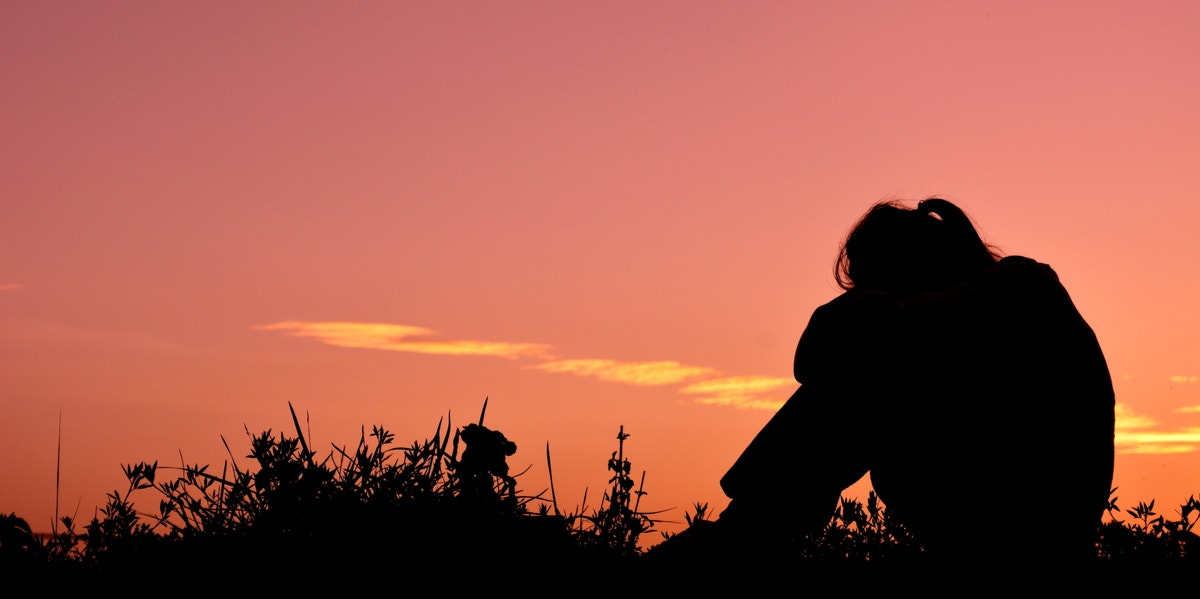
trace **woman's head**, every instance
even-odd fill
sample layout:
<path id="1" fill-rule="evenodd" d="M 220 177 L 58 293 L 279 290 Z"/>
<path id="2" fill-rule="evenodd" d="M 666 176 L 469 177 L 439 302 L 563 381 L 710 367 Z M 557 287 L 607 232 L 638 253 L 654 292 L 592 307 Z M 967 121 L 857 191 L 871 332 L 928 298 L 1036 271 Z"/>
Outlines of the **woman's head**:
<path id="1" fill-rule="evenodd" d="M 898 202 L 882 202 L 872 206 L 853 228 L 842 245 L 835 272 L 838 283 L 844 289 L 858 288 L 874 290 L 907 292 L 928 290 L 960 280 L 996 261 L 998 255 L 980 237 L 972 222 L 962 210 L 950 202 L 942 199 L 929 199 L 920 202 L 916 208 L 910 208 Z"/>

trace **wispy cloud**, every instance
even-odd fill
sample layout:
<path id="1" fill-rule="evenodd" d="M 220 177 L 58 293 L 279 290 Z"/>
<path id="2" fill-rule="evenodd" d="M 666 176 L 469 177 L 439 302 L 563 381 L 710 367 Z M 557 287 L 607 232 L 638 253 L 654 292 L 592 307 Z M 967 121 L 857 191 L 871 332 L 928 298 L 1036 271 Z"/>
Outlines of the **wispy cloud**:
<path id="1" fill-rule="evenodd" d="M 426 327 L 385 323 L 287 321 L 252 327 L 258 330 L 283 332 L 292 336 L 312 338 L 329 345 L 340 347 L 451 356 L 492 356 L 510 359 L 525 358 L 539 362 L 525 367 L 549 373 L 561 373 L 593 378 L 604 382 L 643 386 L 683 385 L 677 392 L 698 404 L 750 409 L 777 410 L 794 392 L 798 384 L 790 378 L 756 375 L 732 376 L 713 368 L 686 364 L 670 360 L 644 361 L 623 361 L 611 359 L 557 359 L 551 354 L 553 347 L 547 344 L 459 339 L 429 339 L 439 333 Z M 1121 454 L 1158 454 L 1192 452 L 1200 448 L 1200 426 L 1164 430 L 1154 418 L 1135 413 L 1126 404 L 1117 403 L 1115 447 Z M 1200 413 L 1200 406 L 1187 406 L 1175 410 L 1180 413 Z M 1178 376 L 1171 379 L 1178 383 L 1193 383 L 1196 377 Z M 0 291 L 17 288 L 21 285 L 0 285 Z"/>
<path id="2" fill-rule="evenodd" d="M 13 291 L 25 287 L 19 283 L 5 283 L 0 285 L 0 292 Z"/>
<path id="3" fill-rule="evenodd" d="M 1189 453 L 1195 451 L 1200 444 L 1200 427 L 1191 427 L 1177 432 L 1160 432 L 1156 431 L 1136 432 L 1128 432 L 1117 435 L 1117 452 L 1123 454 L 1162 454 Z"/>
<path id="4" fill-rule="evenodd" d="M 1181 375 L 1170 376 L 1170 382 L 1180 384 L 1189 383 L 1195 383 L 1200 382 L 1200 377 L 1195 376 Z"/>
<path id="5" fill-rule="evenodd" d="M 340 322 L 307 322 L 290 321 L 253 327 L 259 330 L 284 331 L 294 336 L 315 338 L 327 344 L 342 347 L 426 354 L 464 356 L 494 356 L 512 359 L 524 356 L 545 357 L 551 346 L 535 343 L 520 343 L 467 340 L 433 340 L 411 339 L 435 335 L 436 331 L 423 327 L 378 323 Z"/>
<path id="6" fill-rule="evenodd" d="M 1154 427 L 1157 423 L 1157 421 L 1147 416 L 1136 414 L 1124 403 L 1118 402 L 1115 406 L 1115 412 L 1116 422 L 1115 426 L 1118 431 L 1126 431 L 1150 428 Z"/>
<path id="7" fill-rule="evenodd" d="M 518 343 L 471 340 L 445 340 L 427 339 L 439 333 L 426 327 L 384 323 L 287 321 L 252 327 L 257 330 L 284 332 L 292 336 L 313 338 L 328 345 L 350 348 L 456 356 L 495 356 L 507 358 L 530 358 L 540 362 L 525 367 L 549 373 L 561 373 L 593 378 L 605 382 L 642 386 L 686 385 L 679 392 L 699 404 L 774 410 L 783 404 L 797 385 L 792 379 L 762 376 L 731 376 L 713 368 L 686 364 L 670 360 L 644 361 L 623 361 L 611 359 L 557 359 L 551 354 L 552 346 L 539 343 Z"/>
<path id="8" fill-rule="evenodd" d="M 697 382 L 684 387 L 681 392 L 685 394 L 699 396 L 695 400 L 699 404 L 730 406 L 743 408 L 775 410 L 782 406 L 798 385 L 794 380 L 785 378 L 761 376 L 731 376 Z"/>
<path id="9" fill-rule="evenodd" d="M 555 373 L 567 373 L 583 376 L 590 376 L 606 382 L 615 382 L 643 386 L 654 386 L 676 384 L 689 380 L 719 374 L 716 370 L 706 367 L 692 366 L 673 361 L 655 361 L 625 362 L 608 359 L 571 359 L 541 363 L 530 368 Z"/>
<path id="10" fill-rule="evenodd" d="M 1175 430 L 1160 430 L 1158 421 L 1145 415 L 1136 414 L 1124 403 L 1116 403 L 1116 424 L 1115 443 L 1117 452 L 1123 454 L 1161 454 L 1184 453 L 1195 451 L 1200 447 L 1200 427 L 1185 427 Z M 1175 410 L 1179 412 L 1190 412 L 1199 411 L 1192 407 Z"/>

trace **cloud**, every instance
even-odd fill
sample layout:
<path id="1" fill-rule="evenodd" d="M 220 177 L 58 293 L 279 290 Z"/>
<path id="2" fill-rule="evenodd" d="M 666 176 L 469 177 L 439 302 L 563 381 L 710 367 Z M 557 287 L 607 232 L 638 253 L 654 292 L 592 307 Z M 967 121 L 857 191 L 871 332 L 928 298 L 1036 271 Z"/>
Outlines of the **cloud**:
<path id="1" fill-rule="evenodd" d="M 513 359 L 523 356 L 545 357 L 551 347 L 545 344 L 500 342 L 472 340 L 409 340 L 414 337 L 425 337 L 436 334 L 434 330 L 416 326 L 376 323 L 344 322 L 306 322 L 289 321 L 252 327 L 258 330 L 285 331 L 294 336 L 315 338 L 326 344 L 341 347 L 440 355 L 469 356 L 493 356 Z"/>
<path id="2" fill-rule="evenodd" d="M 1135 414 L 1126 404 L 1117 401 L 1115 408 L 1116 430 L 1129 430 L 1151 428 L 1157 425 L 1157 421 L 1147 416 Z"/>
<path id="3" fill-rule="evenodd" d="M 796 381 L 786 378 L 762 376 L 732 376 L 693 383 L 681 389 L 681 393 L 702 396 L 695 399 L 698 404 L 709 405 L 733 406 L 741 408 L 777 410 L 794 391 L 797 385 Z"/>
<path id="4" fill-rule="evenodd" d="M 1200 381 L 1200 377 L 1194 376 L 1177 375 L 1169 377 L 1172 383 L 1196 383 Z"/>
<path id="5" fill-rule="evenodd" d="M 25 287 L 21 284 L 17 283 L 6 283 L 4 284 L 0 284 L 0 292 L 13 291 Z"/>
<path id="6" fill-rule="evenodd" d="M 549 362 L 527 367 L 547 372 L 572 374 L 593 377 L 603 381 L 645 386 L 671 385 L 694 381 L 680 389 L 680 393 L 690 396 L 696 404 L 706 405 L 731 406 L 743 409 L 777 410 L 790 396 L 798 384 L 792 379 L 766 376 L 723 376 L 717 369 L 683 364 L 673 361 L 624 362 L 606 359 L 572 359 Z"/>
<path id="7" fill-rule="evenodd" d="M 1116 451 L 1121 454 L 1162 454 L 1185 453 L 1195 451 L 1200 445 L 1200 427 L 1187 427 L 1173 431 L 1155 430 L 1159 423 L 1155 419 L 1142 415 L 1136 414 L 1125 404 L 1118 402 L 1116 406 L 1116 424 L 1115 441 Z M 1190 407 L 1177 410 L 1183 412 L 1200 411 Z"/>
<path id="8" fill-rule="evenodd" d="M 1178 413 L 1200 413 L 1200 405 L 1195 406 L 1186 406 L 1175 409 L 1174 411 Z"/>
<path id="9" fill-rule="evenodd" d="M 296 337 L 314 338 L 326 344 L 339 347 L 454 356 L 495 356 L 511 359 L 526 357 L 541 361 L 525 368 L 551 373 L 563 373 L 593 378 L 601 381 L 639 386 L 658 386 L 688 384 L 679 391 L 701 405 L 733 406 L 740 408 L 774 410 L 779 408 L 791 394 L 797 383 L 790 379 L 762 376 L 728 376 L 714 368 L 684 364 L 670 360 L 644 361 L 624 361 L 609 359 L 555 359 L 550 353 L 553 348 L 546 344 L 501 342 L 470 340 L 429 340 L 438 332 L 424 327 L 386 323 L 285 321 L 272 324 L 255 326 L 255 330 L 280 331 Z"/>
<path id="10" fill-rule="evenodd" d="M 1141 433 L 1117 433 L 1117 452 L 1123 454 L 1162 454 L 1189 453 L 1195 451 L 1200 444 L 1200 428 L 1192 427 L 1176 432 L 1169 432 L 1149 431 Z"/>
<path id="11" fill-rule="evenodd" d="M 674 384 L 706 376 L 720 374 L 716 370 L 706 367 L 692 366 L 673 361 L 655 361 L 625 362 L 608 359 L 571 359 L 548 362 L 529 367 L 535 369 L 555 373 L 568 373 L 580 376 L 590 376 L 606 382 L 615 382 L 641 386 L 654 386 Z"/>

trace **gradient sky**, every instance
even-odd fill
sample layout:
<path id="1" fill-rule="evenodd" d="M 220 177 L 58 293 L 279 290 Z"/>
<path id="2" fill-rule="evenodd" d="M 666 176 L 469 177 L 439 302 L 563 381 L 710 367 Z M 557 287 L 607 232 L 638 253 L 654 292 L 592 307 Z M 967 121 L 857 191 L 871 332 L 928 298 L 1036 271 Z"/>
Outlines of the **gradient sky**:
<path id="1" fill-rule="evenodd" d="M 718 478 L 792 390 L 792 351 L 813 309 L 838 294 L 831 271 L 839 240 L 874 201 L 939 196 L 960 203 L 1001 250 L 1051 263 L 1098 335 L 1114 375 L 1119 406 L 1116 484 L 1122 507 L 1153 498 L 1167 516 L 1200 487 L 1200 201 L 1200 4 L 1193 2 L 40 2 L 0 2 L 0 451 L 0 507 L 47 531 L 54 517 L 56 446 L 62 416 L 60 513 L 88 521 L 107 492 L 123 487 L 122 463 L 223 463 L 225 438 L 244 464 L 247 432 L 291 430 L 288 401 L 308 420 L 315 445 L 354 444 L 363 426 L 385 425 L 402 445 L 428 437 L 448 414 L 455 426 L 475 420 L 488 397 L 486 423 L 519 445 L 510 462 L 527 494 L 546 489 L 548 444 L 560 507 L 596 506 L 620 425 L 635 473 L 646 472 L 642 507 L 678 522 L 696 501 L 724 508 Z M 1013 398 L 1012 408 L 1038 419 L 1038 407 Z"/>

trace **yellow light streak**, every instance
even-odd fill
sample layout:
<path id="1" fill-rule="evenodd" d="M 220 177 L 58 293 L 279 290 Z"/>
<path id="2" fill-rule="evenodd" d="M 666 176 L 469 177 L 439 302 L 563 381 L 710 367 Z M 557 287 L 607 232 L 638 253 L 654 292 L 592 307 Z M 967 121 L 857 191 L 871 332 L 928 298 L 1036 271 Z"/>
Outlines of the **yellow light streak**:
<path id="1" fill-rule="evenodd" d="M 492 356 L 513 359 L 523 356 L 545 356 L 550 349 L 549 345 L 534 343 L 519 343 L 470 340 L 408 340 L 412 337 L 422 337 L 437 334 L 433 330 L 422 327 L 381 323 L 337 322 L 310 322 L 289 321 L 252 327 L 259 330 L 284 331 L 293 336 L 314 338 L 326 344 L 341 347 L 440 355 L 471 356 Z"/>
<path id="2" fill-rule="evenodd" d="M 531 367 L 545 372 L 574 374 L 580 376 L 590 376 L 606 382 L 615 382 L 643 386 L 655 386 L 673 384 L 705 376 L 711 376 L 719 372 L 711 368 L 687 365 L 674 361 L 655 361 L 625 362 L 608 359 L 571 359 L 543 363 Z"/>

